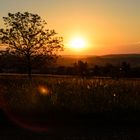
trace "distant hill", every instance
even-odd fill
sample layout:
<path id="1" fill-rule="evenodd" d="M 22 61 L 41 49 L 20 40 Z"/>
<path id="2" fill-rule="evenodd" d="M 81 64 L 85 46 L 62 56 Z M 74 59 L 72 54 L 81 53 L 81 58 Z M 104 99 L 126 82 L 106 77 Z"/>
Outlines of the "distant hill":
<path id="1" fill-rule="evenodd" d="M 130 63 L 130 64 L 132 67 L 136 67 L 139 66 L 140 68 L 140 54 L 112 54 L 110 55 L 96 56 L 92 56 L 84 55 L 86 56 L 80 55 L 82 56 L 76 55 L 64 55 L 59 58 L 57 62 L 57 66 L 72 66 L 74 63 L 79 61 L 80 60 L 85 61 L 90 65 L 88 66 L 100 65 L 104 65 L 108 63 L 115 65 L 118 65 L 125 61 L 125 62 Z"/>

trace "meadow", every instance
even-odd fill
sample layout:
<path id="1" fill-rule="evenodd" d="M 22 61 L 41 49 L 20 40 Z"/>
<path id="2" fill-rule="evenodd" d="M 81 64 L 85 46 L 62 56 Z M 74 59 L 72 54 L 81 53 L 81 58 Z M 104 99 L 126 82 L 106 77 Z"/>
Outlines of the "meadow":
<path id="1" fill-rule="evenodd" d="M 27 121 L 27 120 L 33 123 L 35 122 L 44 123 L 44 120 L 48 122 L 53 119 L 53 121 L 58 118 L 61 118 L 63 122 L 67 117 L 70 119 L 74 118 L 81 116 L 86 118 L 87 116 L 96 120 L 100 116 L 106 115 L 112 119 L 133 120 L 139 119 L 140 105 L 140 79 L 122 79 L 100 78 L 90 78 L 86 79 L 78 77 L 66 76 L 63 77 L 59 76 L 33 76 L 32 80 L 28 80 L 28 78 L 24 75 L 15 75 L 11 76 L 10 75 L 6 76 L 0 76 L 0 106 L 3 111 L 9 116 L 9 118 L 15 121 L 23 119 Z M 95 117 L 97 114 L 97 118 Z"/>

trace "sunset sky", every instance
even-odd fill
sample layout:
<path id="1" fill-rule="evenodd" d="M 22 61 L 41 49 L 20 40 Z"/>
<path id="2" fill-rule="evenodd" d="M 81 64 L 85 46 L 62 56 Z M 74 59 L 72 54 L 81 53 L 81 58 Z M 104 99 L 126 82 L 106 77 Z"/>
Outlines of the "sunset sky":
<path id="1" fill-rule="evenodd" d="M 19 11 L 20 12 L 24 12 L 26 11 L 37 14 L 47 21 L 49 29 L 55 29 L 59 36 L 62 36 L 64 39 L 65 50 L 62 54 L 67 54 L 74 55 L 72 54 L 89 55 L 96 55 L 111 54 L 122 53 L 120 54 L 129 53 L 140 53 L 140 0 L 0 0 L 0 27 L 3 27 L 3 22 L 2 17 L 7 15 L 8 12 L 14 13 Z M 80 38 L 84 43 L 84 48 L 78 48 L 74 49 L 71 45 L 71 41 L 76 38 Z"/>

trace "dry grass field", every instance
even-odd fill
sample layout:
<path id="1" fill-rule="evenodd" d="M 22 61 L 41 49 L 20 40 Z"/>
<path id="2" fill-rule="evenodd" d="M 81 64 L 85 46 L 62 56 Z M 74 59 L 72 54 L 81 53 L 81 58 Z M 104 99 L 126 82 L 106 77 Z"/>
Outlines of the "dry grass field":
<path id="1" fill-rule="evenodd" d="M 1 127 L 3 131 L 1 131 L 1 136 L 6 137 L 6 133 L 14 137 L 16 132 L 19 131 L 19 134 L 16 136 L 24 135 L 21 137 L 30 137 L 30 139 L 41 138 L 47 137 L 51 139 L 57 139 L 53 135 L 58 136 L 63 139 L 80 139 L 84 138 L 99 139 L 106 139 L 110 138 L 112 139 L 115 137 L 126 139 L 130 139 L 134 135 L 140 136 L 135 133 L 139 131 L 140 117 L 140 79 L 120 79 L 116 80 L 107 78 L 95 78 L 83 79 L 78 77 L 56 76 L 43 76 L 39 75 L 33 76 L 32 80 L 28 80 L 26 75 L 6 75 L 4 76 L 0 76 L 0 105 L 1 109 L 12 125 L 9 125 L 9 123 L 4 124 L 2 116 L 1 119 Z M 137 131 L 131 128 L 137 123 Z M 35 136 L 31 137 L 33 132 L 42 132 L 39 134 L 35 133 Z M 126 130 L 125 128 L 121 126 L 125 126 Z M 30 133 L 27 131 L 28 129 Z"/>

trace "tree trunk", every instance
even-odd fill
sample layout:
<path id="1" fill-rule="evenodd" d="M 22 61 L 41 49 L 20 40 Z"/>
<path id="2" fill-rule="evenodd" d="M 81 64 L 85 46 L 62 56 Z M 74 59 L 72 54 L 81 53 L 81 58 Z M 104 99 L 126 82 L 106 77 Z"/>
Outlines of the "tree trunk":
<path id="1" fill-rule="evenodd" d="M 32 78 L 31 73 L 31 56 L 29 55 L 27 55 L 27 66 L 28 74 L 28 78 L 31 79 Z"/>

